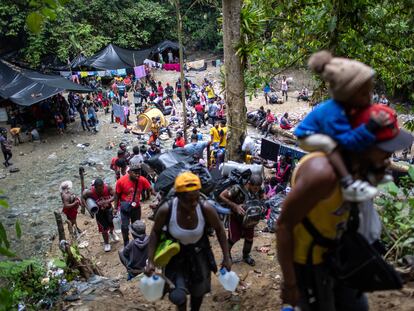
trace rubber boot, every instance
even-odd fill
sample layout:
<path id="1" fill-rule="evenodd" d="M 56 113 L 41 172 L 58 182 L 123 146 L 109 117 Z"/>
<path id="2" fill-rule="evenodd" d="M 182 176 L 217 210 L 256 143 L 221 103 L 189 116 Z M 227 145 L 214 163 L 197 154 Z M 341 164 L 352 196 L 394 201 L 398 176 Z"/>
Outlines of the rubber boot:
<path id="1" fill-rule="evenodd" d="M 254 260 L 250 255 L 251 249 L 252 251 L 253 241 L 249 241 L 245 240 L 244 242 L 243 251 L 243 261 L 252 266 L 256 265 Z"/>

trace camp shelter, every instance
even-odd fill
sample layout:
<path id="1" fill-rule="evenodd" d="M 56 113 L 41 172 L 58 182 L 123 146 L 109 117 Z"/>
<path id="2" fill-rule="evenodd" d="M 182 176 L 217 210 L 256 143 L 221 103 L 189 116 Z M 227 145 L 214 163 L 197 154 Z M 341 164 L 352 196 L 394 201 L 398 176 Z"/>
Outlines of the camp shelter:
<path id="1" fill-rule="evenodd" d="M 65 90 L 71 90 L 79 92 L 91 92 L 91 89 L 81 85 L 72 82 L 58 75 L 43 74 L 35 71 L 24 69 L 14 66 L 12 66 L 0 60 L 0 97 L 7 99 L 21 106 L 29 106 L 48 98 Z"/>
<path id="2" fill-rule="evenodd" d="M 71 69 L 80 68 L 87 59 L 83 54 L 80 54 L 74 58 L 70 63 L 68 66 L 70 70 Z"/>
<path id="3" fill-rule="evenodd" d="M 150 58 L 155 61 L 160 62 L 159 55 L 159 53 L 161 53 L 163 58 L 163 60 L 165 63 L 168 59 L 168 52 L 171 50 L 173 54 L 174 58 L 179 56 L 179 43 L 168 40 L 164 40 L 151 48 Z"/>
<path id="4" fill-rule="evenodd" d="M 143 64 L 144 60 L 148 58 L 151 52 L 151 49 L 139 50 L 132 50 L 126 49 L 110 44 L 99 52 L 83 61 L 80 65 L 85 68 L 91 68 L 103 70 L 112 70 L 135 67 Z"/>
<path id="5" fill-rule="evenodd" d="M 160 119 L 160 123 L 162 127 L 167 125 L 167 121 L 164 116 L 162 112 L 158 109 L 157 108 L 153 108 L 141 114 L 137 117 L 138 128 L 143 132 L 149 132 L 151 127 L 153 117 L 158 118 Z"/>

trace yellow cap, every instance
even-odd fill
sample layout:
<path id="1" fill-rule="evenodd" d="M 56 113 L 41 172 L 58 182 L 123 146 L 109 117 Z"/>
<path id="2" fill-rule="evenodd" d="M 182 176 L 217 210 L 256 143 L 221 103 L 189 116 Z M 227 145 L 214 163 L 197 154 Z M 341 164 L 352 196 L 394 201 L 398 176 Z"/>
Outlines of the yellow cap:
<path id="1" fill-rule="evenodd" d="M 182 173 L 176 177 L 174 187 L 176 192 L 178 193 L 195 191 L 201 189 L 201 182 L 198 176 L 190 172 L 185 172 L 183 173 Z"/>

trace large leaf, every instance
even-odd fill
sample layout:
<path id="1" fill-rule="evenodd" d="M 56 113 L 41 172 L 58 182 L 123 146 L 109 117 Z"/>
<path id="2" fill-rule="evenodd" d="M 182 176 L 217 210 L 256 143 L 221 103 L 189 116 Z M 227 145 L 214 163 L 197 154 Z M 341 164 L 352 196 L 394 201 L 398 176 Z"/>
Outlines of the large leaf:
<path id="1" fill-rule="evenodd" d="M 0 199 L 0 206 L 6 208 L 10 207 L 9 206 L 8 201 L 4 199 Z"/>
<path id="2" fill-rule="evenodd" d="M 15 256 L 17 255 L 8 249 L 0 246 L 0 255 L 2 255 L 8 257 L 17 257 Z"/>
<path id="3" fill-rule="evenodd" d="M 57 268 L 61 268 L 62 269 L 66 268 L 66 264 L 63 260 L 56 258 L 53 261 L 53 265 L 57 267 Z"/>
<path id="4" fill-rule="evenodd" d="M 40 32 L 41 28 L 42 25 L 44 21 L 44 17 L 38 12 L 32 12 L 27 16 L 26 21 L 27 26 L 30 31 L 36 34 Z"/>
<path id="5" fill-rule="evenodd" d="M 55 20 L 57 16 L 55 11 L 51 9 L 44 7 L 46 8 L 42 8 L 41 12 L 43 15 L 43 16 L 47 17 L 51 20 Z"/>
<path id="6" fill-rule="evenodd" d="M 6 231 L 2 223 L 0 221 L 0 246 L 4 244 L 6 248 L 9 248 L 10 246 L 10 244 L 8 240 Z"/>
<path id="7" fill-rule="evenodd" d="M 408 173 L 409 175 L 411 180 L 414 182 L 414 166 L 410 166 L 409 171 L 408 169 Z"/>
<path id="8" fill-rule="evenodd" d="M 18 240 L 19 239 L 21 238 L 22 234 L 21 226 L 19 221 L 17 218 L 15 225 L 15 229 Z"/>

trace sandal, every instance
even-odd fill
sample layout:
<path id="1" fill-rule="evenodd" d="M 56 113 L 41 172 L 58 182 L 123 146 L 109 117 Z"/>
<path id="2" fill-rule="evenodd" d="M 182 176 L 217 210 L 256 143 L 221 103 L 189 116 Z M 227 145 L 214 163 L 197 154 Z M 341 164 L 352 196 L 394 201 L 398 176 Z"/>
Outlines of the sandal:
<path id="1" fill-rule="evenodd" d="M 255 260 L 249 255 L 248 255 L 244 257 L 243 260 L 246 263 L 251 266 L 255 266 Z"/>

